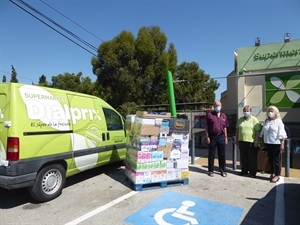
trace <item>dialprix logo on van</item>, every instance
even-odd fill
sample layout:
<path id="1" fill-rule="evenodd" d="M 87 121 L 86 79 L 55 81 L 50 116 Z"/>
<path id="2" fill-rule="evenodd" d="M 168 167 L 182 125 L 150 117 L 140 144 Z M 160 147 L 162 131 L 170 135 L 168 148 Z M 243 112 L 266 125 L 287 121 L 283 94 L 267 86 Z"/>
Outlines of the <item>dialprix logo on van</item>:
<path id="1" fill-rule="evenodd" d="M 35 87 L 30 86 L 30 88 L 26 88 L 26 86 L 20 87 L 20 92 L 27 109 L 28 119 L 39 119 L 43 121 L 48 122 L 53 120 L 58 121 L 62 121 L 67 122 L 67 120 L 72 120 L 73 125 L 79 120 L 93 120 L 96 118 L 101 121 L 101 118 L 95 110 L 95 109 L 82 108 L 70 107 L 66 104 L 61 104 L 62 101 L 65 101 L 65 99 L 61 97 L 55 97 L 49 92 L 40 87 L 34 86 Z"/>
<path id="2" fill-rule="evenodd" d="M 81 119 L 85 120 L 88 119 L 93 120 L 95 115 L 99 121 L 101 118 L 94 109 L 80 108 L 82 109 L 76 108 L 68 107 L 68 105 L 64 104 L 63 107 L 59 106 L 53 106 L 45 105 L 39 102 L 30 100 L 28 100 L 25 102 L 27 109 L 28 117 L 31 119 L 41 119 L 45 117 L 45 116 L 50 120 L 63 120 L 67 119 L 68 120 L 72 120 L 72 124 L 76 124 L 77 120 L 81 120 Z"/>

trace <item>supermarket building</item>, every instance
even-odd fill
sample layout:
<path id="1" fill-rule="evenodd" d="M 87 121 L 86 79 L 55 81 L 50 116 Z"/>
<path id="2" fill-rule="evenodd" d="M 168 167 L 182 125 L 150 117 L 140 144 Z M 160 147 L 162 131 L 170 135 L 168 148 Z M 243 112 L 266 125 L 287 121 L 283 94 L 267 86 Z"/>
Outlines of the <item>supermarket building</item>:
<path id="1" fill-rule="evenodd" d="M 227 90 L 221 94 L 222 109 L 228 116 L 232 128 L 230 132 L 233 136 L 235 128 L 234 125 L 239 117 L 243 116 L 243 107 L 249 104 L 252 108 L 252 112 L 262 123 L 266 118 L 266 109 L 271 105 L 278 107 L 279 111 L 287 130 L 288 136 L 296 142 L 300 141 L 300 39 L 298 40 L 286 40 L 282 42 L 260 45 L 258 42 L 255 46 L 238 48 L 234 55 L 234 60 L 235 64 L 234 69 L 227 77 Z"/>

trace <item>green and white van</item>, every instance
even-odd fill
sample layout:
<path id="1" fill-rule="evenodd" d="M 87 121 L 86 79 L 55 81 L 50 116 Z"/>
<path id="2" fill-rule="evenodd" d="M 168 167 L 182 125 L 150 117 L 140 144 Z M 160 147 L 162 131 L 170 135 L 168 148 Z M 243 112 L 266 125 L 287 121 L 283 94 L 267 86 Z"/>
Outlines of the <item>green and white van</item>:
<path id="1" fill-rule="evenodd" d="M 124 120 L 118 112 L 102 99 L 92 96 L 74 92 L 17 83 L 0 83 L 0 187 L 10 189 L 28 187 L 30 195 L 35 199 L 41 202 L 52 200 L 60 195 L 65 184 L 65 178 L 86 170 L 110 163 L 124 160 L 126 155 L 126 133 L 124 125 Z"/>

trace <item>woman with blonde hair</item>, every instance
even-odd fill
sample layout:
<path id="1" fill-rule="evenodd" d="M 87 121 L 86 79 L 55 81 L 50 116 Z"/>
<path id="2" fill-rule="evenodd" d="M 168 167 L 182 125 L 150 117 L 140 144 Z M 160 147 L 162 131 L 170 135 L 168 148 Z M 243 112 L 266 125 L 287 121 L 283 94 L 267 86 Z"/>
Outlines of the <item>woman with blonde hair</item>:
<path id="1" fill-rule="evenodd" d="M 281 154 L 284 149 L 284 139 L 287 138 L 286 132 L 278 109 L 276 106 L 269 106 L 267 110 L 267 118 L 264 123 L 260 136 L 263 137 L 263 141 L 268 153 L 268 158 L 270 166 L 271 175 L 269 180 L 274 183 L 280 179 L 281 169 Z"/>

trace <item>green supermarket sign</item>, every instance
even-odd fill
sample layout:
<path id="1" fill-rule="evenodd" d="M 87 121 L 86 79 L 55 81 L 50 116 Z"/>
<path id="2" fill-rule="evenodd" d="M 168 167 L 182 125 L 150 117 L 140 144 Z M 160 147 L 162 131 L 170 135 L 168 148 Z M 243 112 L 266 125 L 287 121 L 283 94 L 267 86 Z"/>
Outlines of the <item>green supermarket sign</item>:
<path id="1" fill-rule="evenodd" d="M 261 53 L 259 52 L 254 55 L 254 60 L 263 60 L 272 59 L 280 57 L 291 57 L 295 56 L 300 55 L 300 49 L 294 49 L 290 50 L 276 51 L 271 52 Z"/>
<path id="2" fill-rule="evenodd" d="M 274 105 L 278 107 L 279 108 L 299 108 L 300 106 L 300 71 L 297 72 L 281 73 L 267 75 L 265 76 L 266 94 L 266 106 Z"/>

